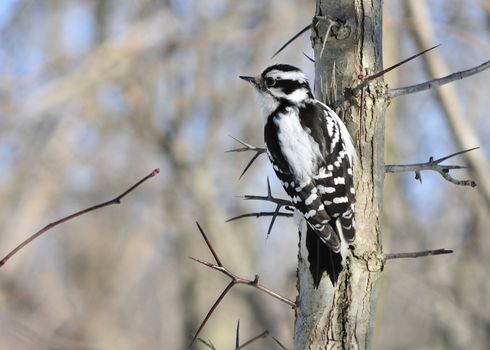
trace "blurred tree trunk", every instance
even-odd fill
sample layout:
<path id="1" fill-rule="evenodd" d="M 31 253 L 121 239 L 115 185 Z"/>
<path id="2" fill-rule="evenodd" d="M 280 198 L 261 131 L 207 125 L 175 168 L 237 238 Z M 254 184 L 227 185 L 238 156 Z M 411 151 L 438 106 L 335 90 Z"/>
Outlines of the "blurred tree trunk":
<path id="1" fill-rule="evenodd" d="M 295 337 L 295 349 L 365 349 L 370 347 L 370 322 L 373 317 L 376 285 L 383 263 L 381 237 L 382 196 L 384 174 L 384 115 L 388 102 L 384 83 L 380 80 L 367 87 L 354 101 L 344 104 L 345 111 L 337 111 L 346 122 L 356 145 L 358 157 L 355 167 L 355 183 L 357 195 L 356 211 L 357 229 L 356 247 L 354 252 L 348 252 L 346 265 L 334 289 L 328 278 L 324 278 L 316 290 L 312 286 L 305 253 L 300 248 L 298 270 L 298 306 L 296 312 Z M 360 74 L 369 75 L 382 70 L 382 3 L 363 0 L 317 0 L 317 16 L 313 19 L 312 42 L 315 53 L 315 87 L 317 98 L 331 105 L 343 95 L 346 88 L 357 86 L 360 81 Z"/>

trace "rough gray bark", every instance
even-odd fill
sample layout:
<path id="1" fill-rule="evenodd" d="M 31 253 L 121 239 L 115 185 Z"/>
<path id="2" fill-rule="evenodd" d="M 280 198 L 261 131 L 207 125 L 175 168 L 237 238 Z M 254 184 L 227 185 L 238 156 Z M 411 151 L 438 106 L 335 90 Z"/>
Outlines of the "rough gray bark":
<path id="1" fill-rule="evenodd" d="M 352 252 L 348 251 L 346 265 L 334 289 L 327 277 L 323 279 L 318 289 L 313 288 L 304 249 L 304 242 L 300 243 L 298 271 L 298 294 L 295 329 L 295 349 L 369 349 L 370 323 L 374 311 L 376 284 L 383 265 L 381 238 L 382 194 L 384 175 L 384 114 L 388 103 L 385 84 L 380 80 L 369 85 L 360 96 L 344 104 L 344 110 L 337 111 L 346 122 L 356 145 L 358 156 L 354 174 L 357 197 L 356 212 L 357 228 L 356 249 Z M 382 70 L 382 3 L 364 0 L 317 0 L 317 16 L 313 19 L 312 42 L 315 53 L 315 89 L 317 97 L 331 105 L 343 95 L 346 88 L 353 87 L 360 82 L 360 75 L 369 75 Z M 300 230 L 304 224 L 299 220 Z"/>

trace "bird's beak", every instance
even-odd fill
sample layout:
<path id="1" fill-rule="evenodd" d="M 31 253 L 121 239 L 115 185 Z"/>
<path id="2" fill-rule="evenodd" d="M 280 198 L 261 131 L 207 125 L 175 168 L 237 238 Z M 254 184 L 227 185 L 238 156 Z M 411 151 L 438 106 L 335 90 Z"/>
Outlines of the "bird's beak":
<path id="1" fill-rule="evenodd" d="M 253 84 L 256 85 L 257 85 L 257 81 L 255 77 L 251 76 L 239 76 L 239 78 L 243 80 Z"/>

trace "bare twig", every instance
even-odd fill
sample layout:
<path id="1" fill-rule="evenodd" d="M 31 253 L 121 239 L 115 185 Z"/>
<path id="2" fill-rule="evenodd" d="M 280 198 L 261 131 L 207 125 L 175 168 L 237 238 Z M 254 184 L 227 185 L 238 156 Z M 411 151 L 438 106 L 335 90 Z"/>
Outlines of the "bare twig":
<path id="1" fill-rule="evenodd" d="M 451 74 L 441 78 L 433 79 L 423 83 L 418 84 L 389 90 L 390 97 L 397 97 L 403 95 L 410 94 L 430 89 L 436 87 L 444 85 L 452 82 L 456 80 L 460 80 L 465 78 L 479 73 L 489 68 L 490 68 L 490 60 L 478 66 L 462 71 Z"/>
<path id="2" fill-rule="evenodd" d="M 271 222 L 268 229 L 267 233 L 267 237 L 270 235 L 273 225 L 276 219 L 279 215 L 281 207 L 291 208 L 292 204 L 290 200 L 283 199 L 279 198 L 275 198 L 272 194 L 269 179 L 267 176 L 267 196 L 247 195 L 243 196 L 245 200 L 259 200 L 271 202 L 276 204 L 276 208 L 272 216 Z M 283 216 L 285 215 L 280 215 Z"/>
<path id="3" fill-rule="evenodd" d="M 244 218 L 251 217 L 257 217 L 255 218 L 263 217 L 267 217 L 274 216 L 274 214 L 277 218 L 278 216 L 287 217 L 292 217 L 293 215 L 292 213 L 280 212 L 275 211 L 273 212 L 255 212 L 243 214 L 236 216 L 226 220 L 226 222 L 229 222 Z"/>
<path id="4" fill-rule="evenodd" d="M 219 261 L 219 259 L 211 243 L 204 232 L 198 224 L 199 229 L 209 249 L 217 262 L 217 264 L 212 263 L 191 257 L 191 259 L 214 270 L 219 271 L 231 279 L 230 282 L 219 296 L 206 315 L 195 334 L 189 347 L 190 348 L 198 337 L 198 336 L 214 311 L 229 291 L 237 284 L 243 284 L 257 289 L 289 305 L 293 308 L 295 308 L 295 302 L 285 297 L 284 297 L 265 287 L 259 283 L 259 276 L 255 275 L 254 279 L 252 280 L 239 277 L 224 267 Z"/>
<path id="5" fill-rule="evenodd" d="M 240 348 L 239 334 L 240 324 L 240 320 L 238 320 L 237 325 L 236 331 L 235 344 L 235 350 L 239 350 Z"/>
<path id="6" fill-rule="evenodd" d="M 430 51 L 440 46 L 440 44 L 439 44 L 427 49 L 426 49 L 399 62 L 385 69 L 380 72 L 376 73 L 365 78 L 363 82 L 357 87 L 352 90 L 359 89 L 360 89 L 367 85 L 366 83 L 370 81 L 378 78 L 384 75 L 394 69 Z M 360 86 L 363 85 L 365 86 Z"/>
<path id="7" fill-rule="evenodd" d="M 361 83 L 353 88 L 347 90 L 344 96 L 342 97 L 335 103 L 334 108 L 339 107 L 342 103 L 351 98 L 355 96 L 371 82 L 374 80 L 383 76 L 387 73 L 416 58 L 440 46 L 441 45 L 437 45 L 430 48 L 426 49 L 399 62 L 381 71 L 363 78 Z"/>
<path id="8" fill-rule="evenodd" d="M 213 350 L 217 350 L 216 348 L 209 340 L 207 341 L 201 338 L 198 338 L 195 340 L 199 341 L 203 344 L 209 348 Z"/>
<path id="9" fill-rule="evenodd" d="M 241 179 L 246 172 L 257 158 L 262 154 L 266 152 L 266 148 L 262 148 L 254 146 L 251 145 L 232 136 L 229 136 L 232 138 L 236 141 L 244 146 L 244 147 L 239 148 L 226 151 L 227 153 L 236 152 L 243 152 L 250 151 L 255 152 L 255 154 L 246 166 L 242 172 L 239 178 Z"/>
<path id="10" fill-rule="evenodd" d="M 239 345 L 239 321 L 238 321 L 236 333 L 236 337 L 235 350 L 240 350 L 260 339 L 268 337 L 271 333 L 267 330 L 266 330 L 246 341 L 241 345 Z M 199 337 L 195 339 L 200 342 L 206 346 L 207 347 L 213 350 L 217 350 L 213 343 L 211 341 L 203 339 Z M 276 338 L 272 336 L 274 340 L 282 349 L 286 349 Z"/>
<path id="11" fill-rule="evenodd" d="M 480 147 L 476 147 L 470 149 L 454 153 L 450 155 L 434 160 L 433 157 L 430 157 L 428 162 L 424 163 L 420 163 L 401 165 L 385 165 L 385 173 L 415 172 L 415 178 L 421 182 L 422 182 L 421 171 L 428 170 L 435 171 L 439 173 L 446 180 L 454 184 L 464 186 L 469 186 L 474 187 L 478 184 L 473 180 L 458 180 L 450 176 L 449 171 L 457 169 L 462 169 L 466 168 L 465 166 L 451 165 L 440 165 L 440 163 L 446 160 L 455 156 L 475 150 Z"/>
<path id="12" fill-rule="evenodd" d="M 384 259 L 387 260 L 393 259 L 410 258 L 415 258 L 428 256 L 435 255 L 440 255 L 449 254 L 453 253 L 453 250 L 441 249 L 437 249 L 435 250 L 431 250 L 415 252 L 400 253 L 396 253 L 384 254 Z"/>
<path id="13" fill-rule="evenodd" d="M 282 44 L 281 48 L 276 51 L 271 58 L 271 59 L 273 58 L 281 52 L 290 44 L 295 40 L 301 35 L 307 31 L 310 30 L 312 25 L 310 24 L 308 25 L 302 29 L 290 39 L 283 45 Z"/>
<path id="14" fill-rule="evenodd" d="M 292 202 L 289 200 L 274 197 L 272 194 L 270 184 L 269 178 L 267 176 L 267 192 L 268 192 L 266 196 L 250 195 L 245 195 L 243 198 L 246 200 L 258 200 L 271 202 L 281 206 L 292 206 Z"/>
<path id="15" fill-rule="evenodd" d="M 315 60 L 304 52 L 303 51 L 303 55 L 311 62 L 314 63 L 315 61 Z"/>
<path id="16" fill-rule="evenodd" d="M 242 345 L 238 347 L 238 349 L 242 349 L 256 341 L 263 338 L 265 338 L 271 333 L 267 330 L 264 331 L 256 336 L 255 336 L 242 344 Z"/>
<path id="17" fill-rule="evenodd" d="M 282 348 L 280 349 L 287 350 L 287 349 L 276 337 L 272 336 L 273 339 L 276 343 L 277 344 Z"/>
<path id="18" fill-rule="evenodd" d="M 196 224 L 200 232 L 210 251 L 215 259 L 216 262 L 218 266 L 223 266 L 213 247 L 205 234 L 203 230 L 198 222 L 196 222 Z"/>
<path id="19" fill-rule="evenodd" d="M 366 87 L 371 81 L 376 79 L 395 69 L 408 62 L 434 49 L 440 46 L 440 44 L 427 49 L 422 51 L 403 60 L 377 73 L 371 75 L 364 78 L 362 82 L 351 90 L 351 94 L 355 95 L 362 89 Z"/>
<path id="20" fill-rule="evenodd" d="M 64 217 L 58 220 L 47 225 L 32 235 L 17 246 L 0 261 L 0 268 L 13 256 L 31 242 L 52 228 L 77 217 L 86 214 L 90 212 L 110 205 L 116 204 L 120 204 L 123 197 L 124 197 L 142 184 L 150 178 L 151 178 L 158 174 L 160 170 L 158 169 L 159 168 L 155 169 L 149 174 L 143 178 L 127 190 L 115 198 L 105 202 L 93 206 Z"/>

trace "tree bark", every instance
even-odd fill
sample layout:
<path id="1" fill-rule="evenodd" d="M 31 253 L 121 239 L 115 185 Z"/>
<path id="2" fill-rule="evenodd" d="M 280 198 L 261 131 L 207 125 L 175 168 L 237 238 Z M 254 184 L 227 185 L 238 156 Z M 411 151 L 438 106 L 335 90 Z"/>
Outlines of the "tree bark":
<path id="1" fill-rule="evenodd" d="M 335 288 L 325 276 L 316 290 L 313 286 L 304 246 L 305 234 L 301 234 L 305 226 L 303 219 L 298 220 L 301 238 L 298 256 L 298 296 L 297 300 L 294 349 L 369 349 L 371 322 L 374 312 L 377 280 L 384 264 L 381 241 L 382 194 L 384 175 L 384 114 L 388 104 L 387 90 L 381 78 L 367 87 L 359 96 L 343 104 L 345 110 L 337 111 L 346 124 L 353 138 L 358 154 L 355 166 L 354 176 L 356 191 L 356 220 L 357 232 L 355 249 L 347 252 L 346 263 Z M 379 72 L 382 68 L 382 2 L 363 0 L 317 0 L 317 8 L 312 29 L 312 43 L 315 54 L 315 96 L 331 105 L 345 94 L 345 89 L 356 86 L 364 76 Z"/>

